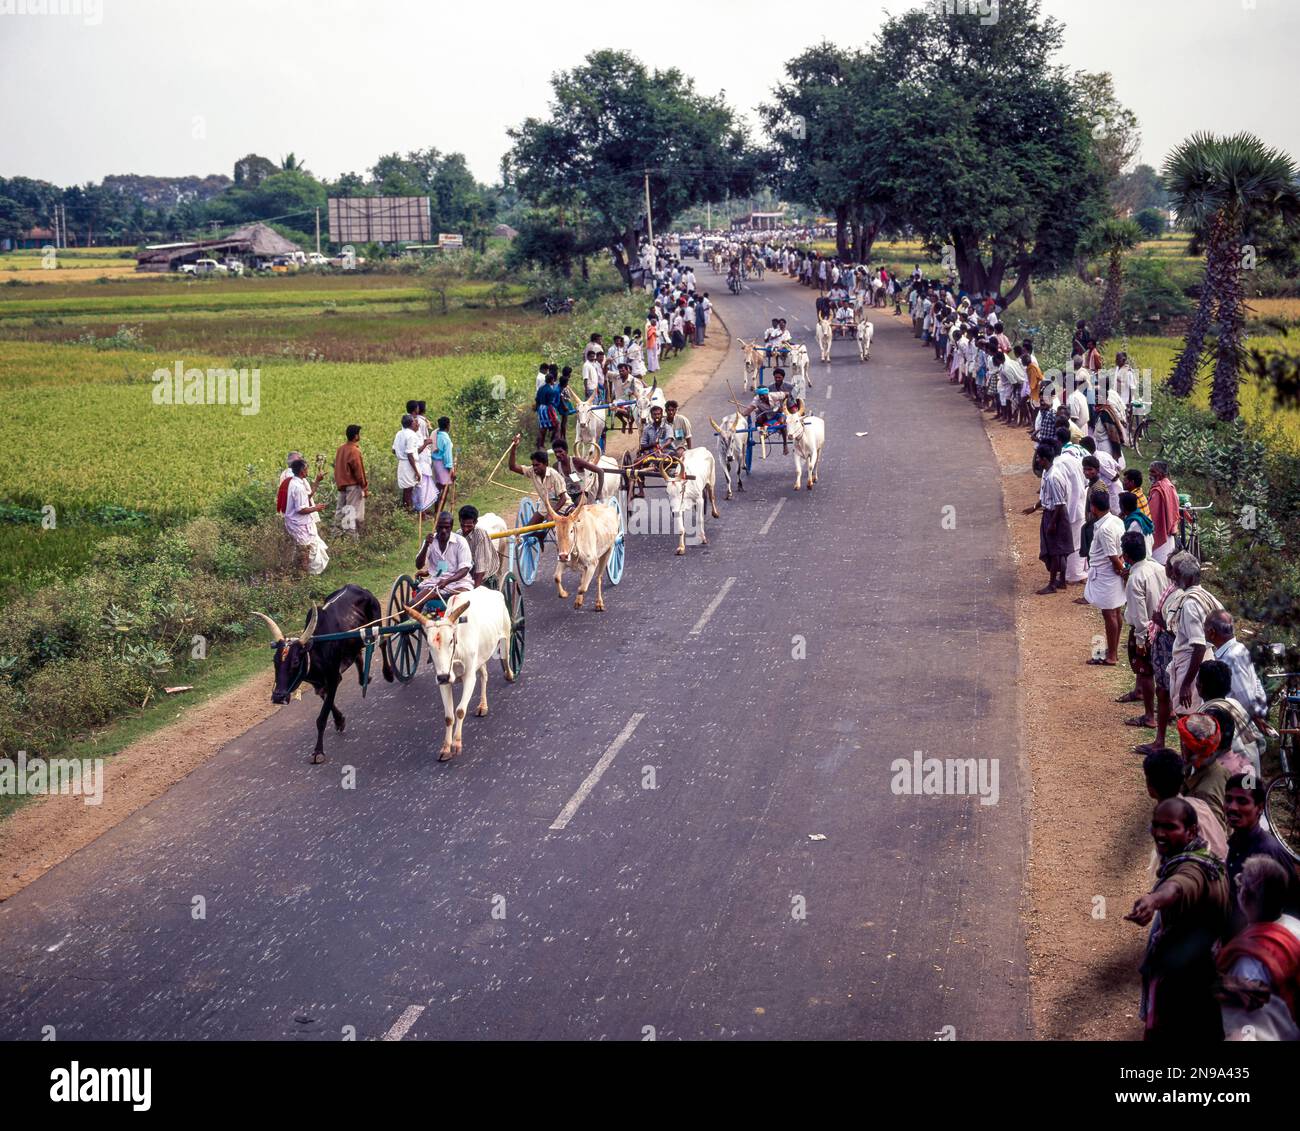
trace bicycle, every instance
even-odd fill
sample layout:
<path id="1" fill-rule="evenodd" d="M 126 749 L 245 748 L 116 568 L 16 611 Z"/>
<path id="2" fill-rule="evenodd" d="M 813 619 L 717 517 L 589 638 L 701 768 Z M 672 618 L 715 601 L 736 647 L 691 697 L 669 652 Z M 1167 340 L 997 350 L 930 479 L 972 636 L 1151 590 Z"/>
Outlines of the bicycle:
<path id="1" fill-rule="evenodd" d="M 1175 537 L 1176 548 L 1190 553 L 1205 568 L 1212 564 L 1204 561 L 1201 550 L 1200 534 L 1196 525 L 1196 513 L 1212 509 L 1213 503 L 1198 507 L 1191 505 L 1189 496 L 1179 495 L 1180 509 L 1178 532 Z"/>
<path id="2" fill-rule="evenodd" d="M 1141 414 L 1135 414 L 1136 418 L 1129 444 L 1138 456 L 1143 456 L 1141 444 L 1145 441 L 1148 445 L 1148 451 L 1154 450 L 1159 444 L 1159 433 L 1149 411 Z"/>
<path id="3" fill-rule="evenodd" d="M 1264 678 L 1282 680 L 1269 699 L 1267 711 L 1271 712 L 1275 701 L 1278 707 L 1278 725 L 1277 729 L 1279 772 L 1268 781 L 1265 794 L 1264 811 L 1273 834 L 1292 858 L 1300 862 L 1300 672 L 1267 672 Z M 1276 654 L 1283 653 L 1284 645 L 1272 645 Z"/>

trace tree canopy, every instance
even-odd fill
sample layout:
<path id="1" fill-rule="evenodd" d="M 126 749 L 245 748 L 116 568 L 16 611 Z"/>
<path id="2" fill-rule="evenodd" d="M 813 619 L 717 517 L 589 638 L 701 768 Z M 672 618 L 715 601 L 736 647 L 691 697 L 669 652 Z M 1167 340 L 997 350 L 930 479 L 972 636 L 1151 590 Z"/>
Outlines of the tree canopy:
<path id="1" fill-rule="evenodd" d="M 502 164 L 505 182 L 539 205 L 581 210 L 593 236 L 608 250 L 628 286 L 641 235 L 646 229 L 645 174 L 649 179 L 651 221 L 656 230 L 665 230 L 682 211 L 702 202 L 746 191 L 753 184 L 758 161 L 749 148 L 745 132 L 721 96 L 707 96 L 697 91 L 692 80 L 676 69 L 651 70 L 627 52 L 604 50 L 590 53 L 582 66 L 554 75 L 549 118 L 529 118 L 508 133 L 513 143 Z"/>

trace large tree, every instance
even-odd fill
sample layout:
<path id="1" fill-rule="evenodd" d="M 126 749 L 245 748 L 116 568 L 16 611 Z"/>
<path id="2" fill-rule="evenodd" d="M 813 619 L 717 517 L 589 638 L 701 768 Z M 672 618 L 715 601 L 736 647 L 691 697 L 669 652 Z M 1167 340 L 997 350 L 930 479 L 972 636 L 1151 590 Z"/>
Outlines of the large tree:
<path id="1" fill-rule="evenodd" d="M 666 229 L 683 210 L 702 202 L 744 192 L 753 184 L 756 163 L 748 148 L 744 131 L 722 98 L 699 93 L 691 80 L 675 69 L 652 71 L 626 52 L 606 50 L 590 53 L 582 66 L 554 75 L 549 119 L 529 118 L 509 132 L 513 145 L 502 161 L 505 181 L 536 202 L 581 202 L 588 229 L 608 250 L 629 289 L 641 235 L 646 231 L 645 177 L 648 173 L 651 220 L 656 231 Z"/>
<path id="2" fill-rule="evenodd" d="M 891 86 L 882 79 L 868 56 L 823 42 L 786 63 L 786 80 L 775 89 L 773 102 L 759 108 L 776 156 L 776 181 L 784 196 L 812 206 L 835 219 L 838 257 L 864 264 L 875 240 L 888 218 L 891 196 L 886 158 L 893 152 L 895 119 L 890 112 Z"/>
<path id="3" fill-rule="evenodd" d="M 1002 0 L 999 19 L 990 25 L 973 18 L 947 16 L 932 9 L 911 12 L 886 22 L 872 55 L 893 87 L 897 142 L 888 156 L 899 172 L 890 178 L 899 220 L 911 224 L 936 252 L 947 247 L 964 287 L 973 291 L 1002 293 L 1009 302 L 1023 294 L 1034 274 L 1051 274 L 1072 262 L 1079 237 L 1108 212 L 1103 173 L 1080 97 L 1052 58 L 1061 45 L 1062 27 L 1054 18 L 1040 18 L 1038 0 Z"/>

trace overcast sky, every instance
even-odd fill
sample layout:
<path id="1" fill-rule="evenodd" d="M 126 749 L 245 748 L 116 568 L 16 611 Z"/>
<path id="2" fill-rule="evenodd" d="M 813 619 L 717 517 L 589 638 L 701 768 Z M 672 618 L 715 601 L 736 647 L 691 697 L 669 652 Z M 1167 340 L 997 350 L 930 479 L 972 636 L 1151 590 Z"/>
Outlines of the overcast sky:
<path id="1" fill-rule="evenodd" d="M 277 160 L 292 150 L 318 177 L 365 170 L 381 153 L 426 147 L 464 152 L 479 180 L 496 181 L 508 126 L 546 111 L 550 75 L 600 47 L 628 48 L 652 66 L 679 66 L 706 92 L 724 90 L 730 103 L 748 115 L 781 76 L 781 59 L 819 41 L 832 29 L 840 43 L 866 44 L 885 16 L 919 5 L 905 0 L 848 0 L 835 20 L 817 18 L 838 6 L 790 4 L 788 0 L 710 0 L 667 6 L 627 0 L 474 3 L 416 0 L 0 0 L 0 175 L 27 175 L 66 185 L 120 173 L 167 175 L 230 173 L 234 160 L 252 151 Z M 1118 95 L 1141 119 L 1144 158 L 1157 166 L 1171 146 L 1194 130 L 1249 130 L 1300 157 L 1300 116 L 1293 110 L 1300 4 L 1295 0 L 1045 0 L 1044 10 L 1066 23 L 1066 66 L 1114 72 Z M 70 14 L 35 14 L 27 6 L 73 9 Z"/>

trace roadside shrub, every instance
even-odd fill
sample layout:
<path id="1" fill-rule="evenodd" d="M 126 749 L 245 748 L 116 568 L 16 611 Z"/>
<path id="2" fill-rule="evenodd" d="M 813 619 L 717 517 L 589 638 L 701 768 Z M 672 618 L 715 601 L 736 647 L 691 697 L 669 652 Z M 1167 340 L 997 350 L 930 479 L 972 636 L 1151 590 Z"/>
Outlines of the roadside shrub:
<path id="1" fill-rule="evenodd" d="M 1132 331 L 1190 314 L 1194 305 L 1184 290 L 1184 284 L 1178 280 L 1168 266 L 1155 256 L 1130 257 L 1125 266 L 1125 281 L 1120 310 L 1120 322 Z"/>
<path id="2" fill-rule="evenodd" d="M 141 706 L 154 683 L 144 669 L 121 658 L 97 657 L 67 659 L 44 667 L 35 673 L 24 688 L 29 753 L 50 753 L 58 747 L 60 736 L 66 733 L 79 734 L 93 727 L 103 725 L 124 712 Z"/>
<path id="3" fill-rule="evenodd" d="M 273 504 L 274 494 L 267 485 L 256 482 L 251 482 L 221 496 L 211 508 L 215 516 L 236 526 L 245 527 L 254 526 L 266 516 L 269 501 Z"/>

